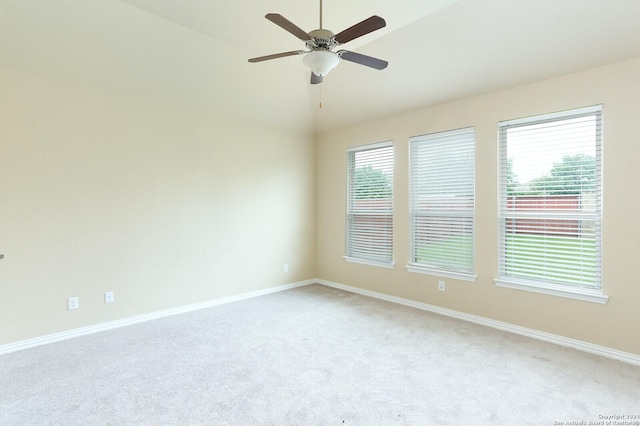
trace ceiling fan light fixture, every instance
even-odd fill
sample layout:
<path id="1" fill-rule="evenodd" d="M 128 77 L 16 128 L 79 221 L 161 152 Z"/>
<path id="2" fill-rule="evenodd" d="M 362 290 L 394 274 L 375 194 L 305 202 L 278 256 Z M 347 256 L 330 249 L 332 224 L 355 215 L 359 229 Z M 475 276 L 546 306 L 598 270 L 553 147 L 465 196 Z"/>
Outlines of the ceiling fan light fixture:
<path id="1" fill-rule="evenodd" d="M 387 26 L 385 20 L 378 16 L 374 15 L 336 34 L 322 27 L 322 0 L 320 0 L 320 28 L 307 33 L 299 27 L 278 13 L 267 13 L 265 18 L 279 26 L 305 43 L 307 51 L 299 50 L 279 53 L 247 59 L 251 63 L 304 54 L 303 64 L 311 69 L 310 85 L 322 83 L 324 77 L 343 60 L 355 63 L 379 70 L 385 69 L 389 63 L 379 59 L 345 50 L 334 52 L 333 48 Z"/>
<path id="2" fill-rule="evenodd" d="M 336 53 L 326 50 L 315 50 L 305 55 L 303 59 L 303 63 L 310 68 L 312 72 L 318 76 L 324 77 L 334 68 L 339 64 L 339 57 Z"/>

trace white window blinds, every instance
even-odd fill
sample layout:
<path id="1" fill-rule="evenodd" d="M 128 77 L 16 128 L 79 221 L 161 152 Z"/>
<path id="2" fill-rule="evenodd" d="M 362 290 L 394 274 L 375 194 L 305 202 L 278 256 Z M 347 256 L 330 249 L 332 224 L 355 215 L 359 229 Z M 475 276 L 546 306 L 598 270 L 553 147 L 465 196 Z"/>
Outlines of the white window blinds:
<path id="1" fill-rule="evenodd" d="M 348 160 L 347 177 L 346 260 L 383 266 L 391 266 L 393 262 L 393 149 L 391 141 L 348 149 L 347 155 Z"/>
<path id="2" fill-rule="evenodd" d="M 475 141 L 474 128 L 460 129 L 410 138 L 410 227 L 411 259 L 408 269 L 412 271 L 463 279 L 474 279 L 474 245 Z"/>
<path id="3" fill-rule="evenodd" d="M 541 287 L 550 286 L 590 290 L 601 290 L 601 263 L 602 107 L 597 106 L 499 123 L 500 164 L 499 201 L 499 276 L 496 281 L 518 282 Z"/>

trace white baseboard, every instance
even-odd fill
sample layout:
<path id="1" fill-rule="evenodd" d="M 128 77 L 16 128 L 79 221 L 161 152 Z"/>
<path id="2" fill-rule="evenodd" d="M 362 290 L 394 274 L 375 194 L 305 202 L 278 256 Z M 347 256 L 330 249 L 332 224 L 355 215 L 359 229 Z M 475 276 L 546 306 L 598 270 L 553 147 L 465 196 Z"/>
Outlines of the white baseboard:
<path id="1" fill-rule="evenodd" d="M 217 299 L 209 301 L 150 313 L 52 334 L 0 346 L 0 355 L 6 354 L 99 332 L 118 328 L 143 322 L 211 307 L 287 290 L 316 283 L 350 292 L 447 316 L 555 344 L 640 366 L 640 355 L 629 353 L 590 343 L 519 326 L 428 304 L 355 287 L 320 279 L 311 279 L 304 281 L 241 294 Z"/>
<path id="2" fill-rule="evenodd" d="M 598 345 L 557 335 L 494 320 L 483 317 L 465 313 L 428 304 L 372 291 L 320 279 L 314 281 L 319 284 L 379 299 L 439 314 L 455 318 L 501 330 L 574 349 L 640 366 L 640 355 L 621 351 Z"/>
<path id="3" fill-rule="evenodd" d="M 6 354 L 43 345 L 57 342 L 103 331 L 110 330 L 147 321 L 184 313 L 251 298 L 265 295 L 307 285 L 316 283 L 318 280 L 307 280 L 299 282 L 236 295 L 217 299 L 209 301 L 150 313 L 97 324 L 89 326 L 43 336 L 13 343 L 0 345 L 0 355 Z"/>

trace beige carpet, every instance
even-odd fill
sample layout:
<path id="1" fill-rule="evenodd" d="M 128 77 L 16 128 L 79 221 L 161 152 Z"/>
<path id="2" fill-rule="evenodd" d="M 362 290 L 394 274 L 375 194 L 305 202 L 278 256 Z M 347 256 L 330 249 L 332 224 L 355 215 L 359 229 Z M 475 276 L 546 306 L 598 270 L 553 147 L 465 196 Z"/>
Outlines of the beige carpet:
<path id="1" fill-rule="evenodd" d="M 97 424 L 326 425 L 439 425 L 526 424 L 545 425 L 598 422 L 606 416 L 640 416 L 640 367 L 634 366 L 469 323 L 318 285 L 314 285 L 140 324 L 1 356 L 0 361 L 0 425 L 52 424 Z M 640 418 L 628 419 L 629 424 L 640 424 Z"/>

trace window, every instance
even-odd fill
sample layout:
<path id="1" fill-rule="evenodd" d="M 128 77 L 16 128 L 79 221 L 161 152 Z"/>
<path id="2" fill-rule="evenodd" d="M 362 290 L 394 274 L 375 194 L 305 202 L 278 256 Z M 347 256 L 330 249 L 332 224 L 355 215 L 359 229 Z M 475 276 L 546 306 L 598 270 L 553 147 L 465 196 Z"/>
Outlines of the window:
<path id="1" fill-rule="evenodd" d="M 347 190 L 347 201 L 346 260 L 379 266 L 393 267 L 393 147 L 391 142 L 385 142 L 348 149 Z"/>
<path id="2" fill-rule="evenodd" d="M 475 280 L 474 269 L 474 249 L 475 137 L 473 128 L 460 129 L 410 138 L 410 225 L 411 259 L 407 268 L 410 271 L 468 280 Z"/>
<path id="3" fill-rule="evenodd" d="M 523 289 L 604 303 L 608 299 L 601 293 L 601 267 L 602 105 L 563 112 L 509 121 L 499 123 L 500 180 L 499 184 L 499 275 L 495 282 L 500 286 Z"/>

